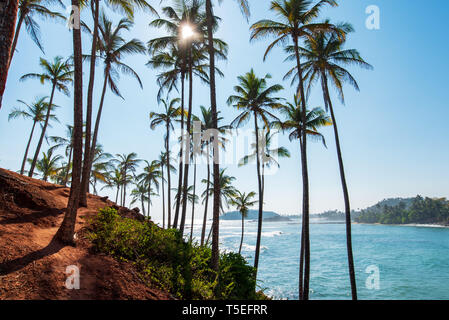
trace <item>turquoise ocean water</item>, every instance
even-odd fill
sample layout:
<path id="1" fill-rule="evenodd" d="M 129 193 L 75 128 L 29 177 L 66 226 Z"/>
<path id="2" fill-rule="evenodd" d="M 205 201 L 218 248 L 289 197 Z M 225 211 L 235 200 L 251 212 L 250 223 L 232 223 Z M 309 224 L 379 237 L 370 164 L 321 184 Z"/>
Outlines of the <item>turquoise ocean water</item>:
<path id="1" fill-rule="evenodd" d="M 407 300 L 428 299 L 449 299 L 449 229 L 444 228 L 370 225 L 353 224 L 353 244 L 359 299 L 403 299 Z M 275 299 L 298 299 L 299 246 L 301 225 L 298 219 L 287 222 L 263 222 L 262 245 L 258 277 L 259 281 L 258 286 Z M 346 255 L 345 224 L 332 224 L 316 221 L 310 226 L 311 240 L 311 268 L 310 299 L 350 299 L 350 290 Z M 220 221 L 220 234 L 221 250 L 238 251 L 241 232 L 241 221 Z M 249 262 L 253 263 L 256 235 L 257 222 L 247 221 L 245 225 L 245 236 L 242 252 Z M 201 225 L 200 221 L 196 221 L 194 227 L 194 236 L 199 237 Z M 377 275 L 371 270 L 378 270 L 378 287 L 374 286 L 372 279 Z"/>

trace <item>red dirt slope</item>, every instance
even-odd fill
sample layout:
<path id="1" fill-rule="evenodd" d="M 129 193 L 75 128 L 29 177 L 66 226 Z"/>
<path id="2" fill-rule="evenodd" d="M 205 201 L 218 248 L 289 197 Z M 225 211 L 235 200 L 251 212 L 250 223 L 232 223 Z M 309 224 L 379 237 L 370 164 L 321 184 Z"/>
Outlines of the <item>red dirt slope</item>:
<path id="1" fill-rule="evenodd" d="M 63 246 L 58 242 L 52 240 L 62 220 L 70 189 L 27 177 L 0 168 L 0 299 L 152 299 L 159 300 L 171 299 L 170 294 L 147 286 L 140 278 L 134 266 L 127 262 L 119 262 L 108 256 L 91 253 L 90 243 L 79 235 L 76 247 Z M 138 219 L 143 219 L 138 211 L 119 207 L 105 198 L 89 195 L 88 200 L 88 208 L 79 208 L 76 229 L 77 233 L 81 234 L 87 217 L 97 214 L 98 209 L 110 206 L 116 207 L 121 215 Z M 69 290 L 65 288 L 66 267 L 74 264 L 80 269 L 80 290 Z"/>

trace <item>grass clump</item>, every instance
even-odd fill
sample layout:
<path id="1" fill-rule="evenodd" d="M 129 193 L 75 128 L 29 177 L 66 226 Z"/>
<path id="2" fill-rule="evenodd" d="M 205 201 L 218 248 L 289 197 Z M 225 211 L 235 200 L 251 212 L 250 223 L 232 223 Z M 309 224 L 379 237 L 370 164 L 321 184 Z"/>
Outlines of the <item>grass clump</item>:
<path id="1" fill-rule="evenodd" d="M 112 208 L 103 208 L 92 221 L 92 227 L 89 237 L 93 242 L 95 250 L 111 255 L 120 260 L 133 261 L 145 277 L 152 283 L 169 292 L 179 299 L 205 299 L 248 300 L 258 299 L 263 296 L 260 292 L 256 293 L 256 283 L 253 276 L 254 270 L 241 255 L 234 253 L 220 253 L 220 268 L 218 276 L 210 267 L 211 251 L 210 247 L 202 247 L 197 244 L 185 242 L 178 231 L 174 229 L 162 229 L 149 220 L 144 222 L 122 217 Z"/>

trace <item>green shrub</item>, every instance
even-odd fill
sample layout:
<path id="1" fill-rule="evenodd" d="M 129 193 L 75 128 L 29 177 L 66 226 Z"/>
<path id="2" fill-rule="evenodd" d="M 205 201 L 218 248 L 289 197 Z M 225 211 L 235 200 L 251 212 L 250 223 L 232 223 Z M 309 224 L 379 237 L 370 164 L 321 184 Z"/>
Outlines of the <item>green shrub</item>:
<path id="1" fill-rule="evenodd" d="M 178 230 L 172 229 L 167 230 L 160 228 L 150 221 L 141 222 L 119 216 L 116 210 L 112 208 L 103 208 L 91 223 L 92 229 L 89 235 L 95 250 L 111 255 L 120 260 L 133 261 L 145 277 L 152 284 L 168 291 L 180 299 L 234 299 L 245 300 L 256 299 L 260 296 L 255 292 L 254 270 L 241 255 L 234 253 L 223 253 L 220 257 L 220 269 L 218 277 L 210 267 L 211 251 L 210 247 L 202 247 L 197 244 L 187 243 L 183 240 Z"/>

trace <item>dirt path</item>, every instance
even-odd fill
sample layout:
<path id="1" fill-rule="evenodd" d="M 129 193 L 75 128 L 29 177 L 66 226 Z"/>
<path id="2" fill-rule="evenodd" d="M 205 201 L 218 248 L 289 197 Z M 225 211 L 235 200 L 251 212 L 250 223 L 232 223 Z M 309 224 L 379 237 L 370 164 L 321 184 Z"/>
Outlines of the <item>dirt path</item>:
<path id="1" fill-rule="evenodd" d="M 130 262 L 119 262 L 108 256 L 92 253 L 90 242 L 81 236 L 78 237 L 77 247 L 62 246 L 60 243 L 53 241 L 53 237 L 61 223 L 69 192 L 68 188 L 25 177 L 10 171 L 0 169 L 0 299 L 169 299 L 171 294 L 147 286 L 139 275 L 135 267 Z M 82 232 L 88 218 L 97 213 L 100 208 L 117 205 L 105 198 L 89 195 L 88 200 L 88 207 L 79 209 L 76 227 L 77 233 Z M 77 266 L 80 274 L 80 290 L 70 290 L 66 288 L 65 283 L 68 276 L 65 272 L 68 266 Z M 119 208 L 123 215 L 141 219 L 136 212 L 123 208 Z"/>

